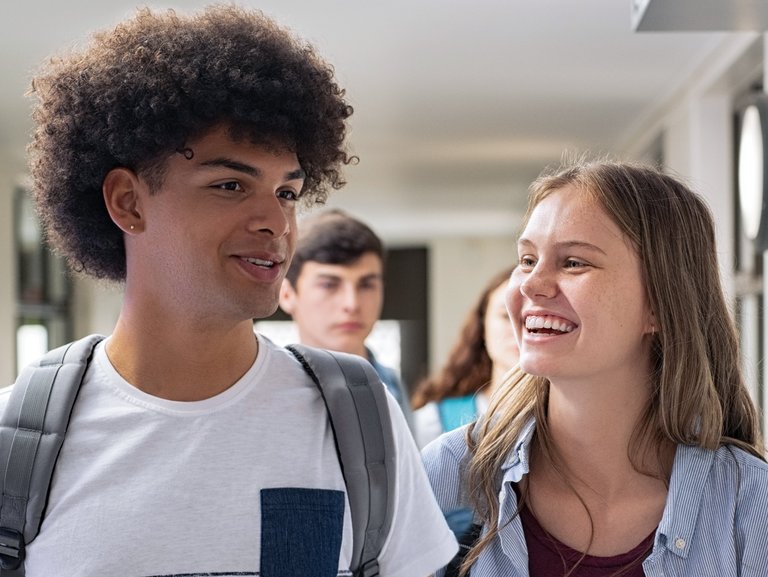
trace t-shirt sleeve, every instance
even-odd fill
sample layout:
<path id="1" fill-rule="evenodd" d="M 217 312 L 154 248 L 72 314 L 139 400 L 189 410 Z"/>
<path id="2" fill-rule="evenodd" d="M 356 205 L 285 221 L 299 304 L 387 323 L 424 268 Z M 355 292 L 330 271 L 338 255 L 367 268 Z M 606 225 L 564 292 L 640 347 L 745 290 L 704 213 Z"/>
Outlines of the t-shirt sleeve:
<path id="1" fill-rule="evenodd" d="M 458 549 L 456 540 L 435 500 L 415 443 L 402 414 L 398 409 L 393 399 L 389 398 L 390 411 L 397 454 L 397 465 L 395 495 L 395 505 L 390 533 L 384 545 L 380 559 L 380 573 L 382 577 L 417 577 L 430 575 L 447 564 L 455 555 Z"/>

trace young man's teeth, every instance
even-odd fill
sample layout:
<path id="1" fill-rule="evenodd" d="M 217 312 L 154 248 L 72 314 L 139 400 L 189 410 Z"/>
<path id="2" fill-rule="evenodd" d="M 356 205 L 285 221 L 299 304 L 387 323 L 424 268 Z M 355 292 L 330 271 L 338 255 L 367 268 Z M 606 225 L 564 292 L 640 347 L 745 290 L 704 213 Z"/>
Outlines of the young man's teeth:
<path id="1" fill-rule="evenodd" d="M 255 258 L 246 258 L 243 260 L 245 260 L 250 263 L 259 266 L 261 266 L 270 268 L 274 266 L 274 262 L 266 260 L 263 260 Z"/>

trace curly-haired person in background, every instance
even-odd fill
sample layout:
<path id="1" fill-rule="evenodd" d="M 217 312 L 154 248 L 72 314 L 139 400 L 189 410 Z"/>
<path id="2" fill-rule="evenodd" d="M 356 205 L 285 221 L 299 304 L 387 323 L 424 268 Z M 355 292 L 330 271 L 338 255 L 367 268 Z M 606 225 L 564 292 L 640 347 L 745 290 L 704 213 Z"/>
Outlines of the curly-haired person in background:
<path id="1" fill-rule="evenodd" d="M 33 82 L 35 133 L 30 149 L 35 200 L 50 239 L 78 272 L 124 283 L 124 303 L 112 334 L 97 346 L 76 402 L 54 476 L 40 533 L 27 547 L 26 577 L 134 575 L 350 575 L 351 527 L 344 482 L 323 400 L 295 357 L 253 331 L 252 319 L 272 315 L 294 250 L 297 206 L 321 202 L 329 191 L 342 185 L 341 167 L 351 161 L 344 147 L 347 120 L 352 111 L 326 62 L 310 46 L 257 11 L 219 5 L 191 15 L 142 10 L 112 30 L 98 33 L 84 50 L 51 60 Z M 427 575 L 454 555 L 456 543 L 436 506 L 404 419 L 392 400 L 391 411 L 397 458 L 393 528 L 379 559 L 382 577 Z"/>
<path id="2" fill-rule="evenodd" d="M 511 278 L 506 301 L 519 347 L 519 370 L 512 371 L 481 420 L 440 437 L 421 452 L 437 497 L 446 512 L 470 505 L 481 532 L 463 562 L 462 575 L 471 567 L 471 577 L 510 575 L 537 577 L 755 577 L 768 575 L 768 471 L 756 408 L 742 379 L 738 338 L 721 285 L 713 218 L 703 199 L 677 179 L 650 167 L 610 161 L 585 161 L 544 175 L 532 185 L 525 227 L 518 242 L 519 263 Z"/>
<path id="3" fill-rule="evenodd" d="M 417 387 L 412 396 L 412 404 L 414 408 L 414 427 L 417 444 L 422 448 L 441 434 L 473 421 L 487 409 L 490 397 L 508 371 L 516 364 L 518 355 L 517 344 L 506 308 L 505 300 L 506 288 L 514 266 L 499 271 L 487 282 L 465 320 L 457 341 L 452 348 L 444 365 L 439 372 L 424 379 Z"/>

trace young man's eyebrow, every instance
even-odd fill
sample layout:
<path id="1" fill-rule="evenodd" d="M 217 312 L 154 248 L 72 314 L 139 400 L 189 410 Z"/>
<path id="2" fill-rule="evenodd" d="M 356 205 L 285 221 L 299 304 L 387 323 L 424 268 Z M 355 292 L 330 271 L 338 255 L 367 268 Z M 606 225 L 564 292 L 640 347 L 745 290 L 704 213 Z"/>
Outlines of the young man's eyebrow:
<path id="1" fill-rule="evenodd" d="M 372 273 L 359 278 L 360 281 L 376 280 L 383 279 L 383 274 L 381 273 Z"/>
<path id="2" fill-rule="evenodd" d="M 295 180 L 302 180 L 306 179 L 306 174 L 304 170 L 300 168 L 296 169 L 296 170 L 286 173 L 285 178 L 286 181 Z"/>
<path id="3" fill-rule="evenodd" d="M 220 157 L 200 162 L 200 166 L 223 167 L 228 168 L 248 175 L 254 177 L 261 177 L 262 171 L 259 167 L 252 166 L 230 158 Z M 306 175 L 305 170 L 298 168 L 283 175 L 286 181 L 305 179 Z"/>

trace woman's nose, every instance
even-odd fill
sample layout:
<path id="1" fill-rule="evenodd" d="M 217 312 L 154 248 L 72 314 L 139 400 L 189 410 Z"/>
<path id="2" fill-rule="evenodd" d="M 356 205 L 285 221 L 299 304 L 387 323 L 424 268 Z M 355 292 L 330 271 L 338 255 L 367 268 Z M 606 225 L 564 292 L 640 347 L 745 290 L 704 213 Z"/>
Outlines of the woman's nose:
<path id="1" fill-rule="evenodd" d="M 530 272 L 526 273 L 520 285 L 520 290 L 522 294 L 531 299 L 536 297 L 551 298 L 557 294 L 557 284 L 554 274 L 539 262 L 533 268 Z"/>

